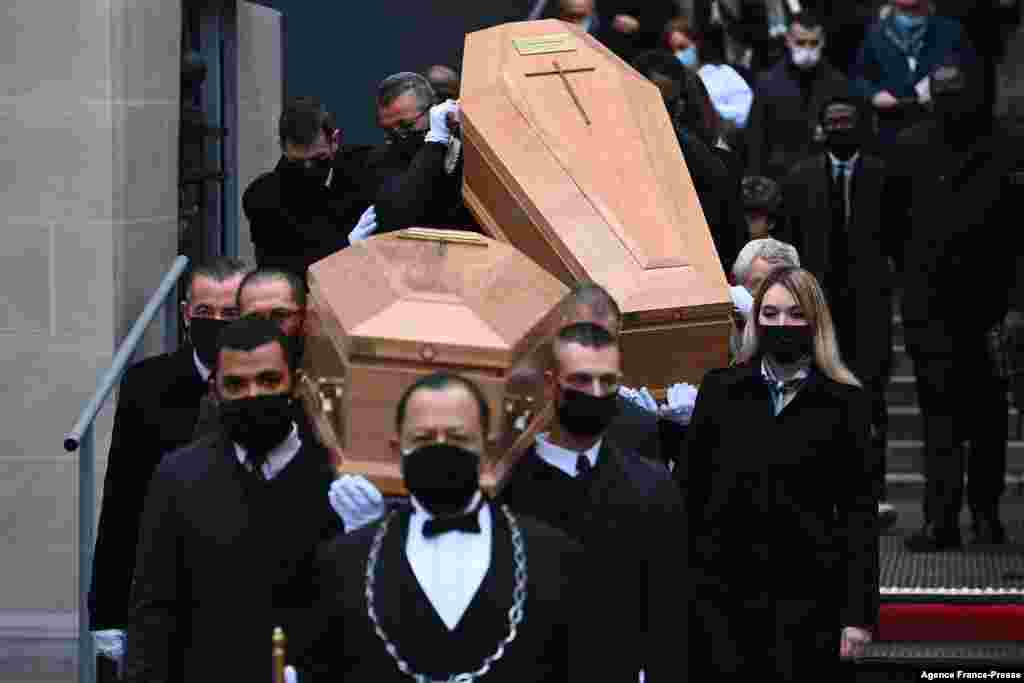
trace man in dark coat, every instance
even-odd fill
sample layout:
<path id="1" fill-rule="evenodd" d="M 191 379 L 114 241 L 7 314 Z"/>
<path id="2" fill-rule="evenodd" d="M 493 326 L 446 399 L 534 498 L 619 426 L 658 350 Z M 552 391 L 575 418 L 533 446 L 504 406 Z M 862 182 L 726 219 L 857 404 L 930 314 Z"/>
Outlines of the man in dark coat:
<path id="1" fill-rule="evenodd" d="M 127 651 L 126 680 L 136 683 L 212 680 L 269 681 L 272 673 L 271 634 L 276 625 L 291 633 L 312 604 L 311 565 L 317 544 L 340 532 L 340 526 L 325 497 L 332 477 L 324 450 L 302 441 L 290 413 L 296 368 L 286 340 L 274 324 L 250 316 L 234 323 L 221 332 L 215 384 L 220 404 L 222 429 L 164 458 L 156 472 L 147 495 L 132 592 L 134 608 Z"/>
<path id="2" fill-rule="evenodd" d="M 402 459 L 403 478 L 411 499 L 368 527 L 336 539 L 320 551 L 317 564 L 319 595 L 308 629 L 297 638 L 294 661 L 302 683 L 343 680 L 401 683 L 422 676 L 430 681 L 455 680 L 461 674 L 481 672 L 484 680 L 500 683 L 586 681 L 599 679 L 583 672 L 602 657 L 589 650 L 578 591 L 583 550 L 563 533 L 489 499 L 479 490 L 480 460 L 485 447 L 491 410 L 481 390 L 469 380 L 447 373 L 434 373 L 418 380 L 403 393 L 396 411 L 397 436 L 391 443 Z"/>
<path id="3" fill-rule="evenodd" d="M 633 63 L 634 68 L 658 86 L 673 124 L 689 174 L 692 180 L 713 239 L 723 270 L 728 269 L 745 241 L 747 230 L 741 203 L 739 179 L 731 174 L 725 163 L 711 150 L 718 136 L 706 120 L 699 76 L 684 67 L 672 54 L 662 51 L 650 51 L 637 56 Z"/>
<path id="4" fill-rule="evenodd" d="M 666 469 L 634 455 L 625 455 L 625 447 L 611 442 L 606 433 L 618 407 L 617 391 L 621 376 L 619 346 L 607 330 L 590 322 L 564 327 L 554 342 L 555 369 L 546 373 L 556 415 L 550 433 L 542 434 L 515 465 L 498 498 L 515 512 L 534 517 L 561 530 L 584 546 L 588 569 L 583 588 L 601 614 L 598 633 L 592 634 L 591 652 L 604 654 L 600 680 L 634 682 L 642 669 L 649 683 L 686 680 L 686 665 L 675 644 L 686 641 L 690 586 L 688 574 L 687 532 L 682 500 Z"/>
<path id="5" fill-rule="evenodd" d="M 877 149 L 882 152 L 891 146 L 899 132 L 922 120 L 928 115 L 921 103 L 925 80 L 935 67 L 953 56 L 965 62 L 974 60 L 974 51 L 960 24 L 955 20 L 932 14 L 928 0 L 892 0 L 893 11 L 869 29 L 853 69 L 853 92 L 872 104 L 877 115 L 878 129 Z"/>
<path id="6" fill-rule="evenodd" d="M 827 39 L 822 21 L 809 13 L 794 20 L 787 35 L 787 54 L 770 70 L 760 76 L 754 89 L 754 101 L 747 133 L 748 163 L 747 175 L 760 175 L 780 180 L 795 163 L 821 151 L 818 116 L 823 104 L 830 98 L 850 94 L 850 82 L 821 54 Z"/>
<path id="7" fill-rule="evenodd" d="M 895 212 L 892 225 L 905 226 L 902 311 L 907 349 L 914 362 L 917 391 L 924 423 L 926 487 L 924 505 L 925 528 L 907 541 L 912 550 L 936 550 L 960 546 L 959 516 L 963 495 L 964 465 L 960 445 L 965 439 L 971 443 L 967 469 L 970 484 L 967 493 L 976 543 L 1000 543 L 1005 537 L 997 508 L 1004 486 L 1006 459 L 1006 388 L 998 378 L 987 348 L 987 334 L 1004 316 L 1009 308 L 1008 291 L 1022 265 L 1015 250 L 1004 248 L 1006 219 L 1017 214 L 1024 167 L 1020 136 L 1009 133 L 978 109 L 984 95 L 971 83 L 968 71 L 953 62 L 937 68 L 930 77 L 935 117 L 904 132 L 898 139 L 892 170 L 891 199 Z M 964 293 L 979 283 L 984 285 L 967 300 Z"/>
<path id="8" fill-rule="evenodd" d="M 105 478 L 89 599 L 90 627 L 95 630 L 122 629 L 127 625 L 130 611 L 129 593 L 135 566 L 135 551 L 145 494 L 151 478 L 162 456 L 192 441 L 200 411 L 200 403 L 209 390 L 208 378 L 216 356 L 216 337 L 228 321 L 238 318 L 236 293 L 247 269 L 246 265 L 234 259 L 223 258 L 193 269 L 188 278 L 182 316 L 190 341 L 175 352 L 146 359 L 128 368 L 120 385 Z"/>
<path id="9" fill-rule="evenodd" d="M 797 163 L 783 181 L 783 201 L 793 244 L 797 247 L 805 268 L 813 273 L 823 286 L 835 326 L 843 359 L 863 384 L 872 404 L 872 446 L 877 450 L 877 479 L 880 502 L 885 503 L 885 459 L 888 418 L 885 394 L 891 371 L 893 274 L 888 258 L 894 254 L 894 228 L 887 224 L 891 217 L 881 204 L 886 178 L 884 162 L 860 152 L 868 132 L 868 112 L 860 101 L 849 98 L 833 98 L 822 108 L 820 121 L 825 135 L 826 152 Z"/>
<path id="10" fill-rule="evenodd" d="M 289 100 L 280 118 L 279 133 L 282 156 L 274 170 L 258 177 L 247 188 L 243 196 L 243 208 L 249 222 L 257 263 L 262 268 L 281 268 L 294 273 L 303 281 L 309 265 L 347 246 L 349 234 L 372 200 L 361 183 L 364 174 L 363 165 L 369 148 L 357 146 L 340 146 L 340 133 L 335 126 L 334 117 L 313 98 L 302 97 Z"/>
<path id="11" fill-rule="evenodd" d="M 461 195 L 462 154 L 457 154 L 458 105 L 452 101 L 436 104 L 436 94 L 425 76 L 410 72 L 401 72 L 384 79 L 379 86 L 376 100 L 378 125 L 387 135 L 387 142 L 372 149 L 367 156 L 362 183 L 372 198 L 372 215 L 364 214 L 351 238 L 355 239 L 416 226 L 445 228 L 464 227 L 475 229 L 476 224 L 463 203 Z"/>

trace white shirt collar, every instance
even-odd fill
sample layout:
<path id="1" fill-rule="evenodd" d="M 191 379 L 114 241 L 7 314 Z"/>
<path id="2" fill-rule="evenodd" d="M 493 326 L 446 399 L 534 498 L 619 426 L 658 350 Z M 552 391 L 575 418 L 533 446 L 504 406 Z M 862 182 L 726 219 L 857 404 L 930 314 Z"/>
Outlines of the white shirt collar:
<path id="1" fill-rule="evenodd" d="M 477 514 L 481 533 L 450 532 L 428 539 L 423 536 L 423 525 L 433 517 L 414 497 L 410 496 L 413 509 L 410 519 L 406 547 L 407 558 L 417 580 L 434 609 L 450 631 L 456 628 L 480 587 L 490 566 L 492 550 L 492 513 L 489 505 L 481 505 Z M 478 491 L 466 508 L 467 512 L 480 502 L 482 494 Z"/>
<path id="2" fill-rule="evenodd" d="M 548 440 L 549 432 L 539 433 L 535 438 L 536 451 L 539 457 L 546 462 L 574 479 L 577 475 L 576 469 L 579 452 L 566 449 L 552 443 Z M 604 438 L 597 441 L 592 447 L 583 452 L 589 461 L 592 467 L 596 466 L 597 457 Z"/>
<path id="3" fill-rule="evenodd" d="M 827 155 L 830 161 L 831 168 L 834 170 L 840 166 L 844 166 L 848 168 L 852 168 L 860 156 L 859 152 L 854 153 L 848 160 L 844 161 L 839 159 L 832 154 L 832 152 L 827 152 Z"/>
<path id="4" fill-rule="evenodd" d="M 212 371 L 204 365 L 198 356 L 196 351 L 193 349 L 193 358 L 194 364 L 201 378 L 204 382 L 208 382 Z"/>
<path id="5" fill-rule="evenodd" d="M 270 451 L 266 460 L 262 467 L 262 471 L 267 481 L 275 478 L 291 461 L 300 450 L 302 443 L 298 433 L 297 426 L 293 421 L 292 428 L 287 437 Z M 246 451 L 237 443 L 233 443 L 236 455 L 240 463 L 248 469 L 252 469 L 247 460 Z"/>
<path id="6" fill-rule="evenodd" d="M 806 379 L 810 373 L 810 362 L 802 366 L 790 377 L 781 379 L 777 376 L 776 369 L 773 364 L 769 362 L 767 358 L 762 358 L 762 374 L 765 379 L 774 383 L 787 382 Z"/>

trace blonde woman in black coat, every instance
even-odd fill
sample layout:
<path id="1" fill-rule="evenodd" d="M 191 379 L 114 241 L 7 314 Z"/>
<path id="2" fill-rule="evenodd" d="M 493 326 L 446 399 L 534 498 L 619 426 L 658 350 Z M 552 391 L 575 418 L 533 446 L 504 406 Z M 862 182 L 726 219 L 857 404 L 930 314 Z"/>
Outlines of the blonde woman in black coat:
<path id="1" fill-rule="evenodd" d="M 869 432 L 869 406 L 859 382 L 841 361 L 829 310 L 818 282 L 807 270 L 785 267 L 774 270 L 756 292 L 751 321 L 744 330 L 744 343 L 735 367 L 710 371 L 703 380 L 688 435 L 687 464 L 674 472 L 690 505 L 692 557 L 698 599 L 694 602 L 695 623 L 704 625 L 703 633 L 691 628 L 690 666 L 726 673 L 747 673 L 773 680 L 825 680 L 843 656 L 859 656 L 870 639 L 878 610 L 878 542 Z"/>

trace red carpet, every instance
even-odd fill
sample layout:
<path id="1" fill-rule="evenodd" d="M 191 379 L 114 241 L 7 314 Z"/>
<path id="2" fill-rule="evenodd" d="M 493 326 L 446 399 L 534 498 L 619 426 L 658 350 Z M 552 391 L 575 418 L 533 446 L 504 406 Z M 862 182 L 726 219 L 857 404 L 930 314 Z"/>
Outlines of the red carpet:
<path id="1" fill-rule="evenodd" d="M 905 604 L 882 604 L 880 612 L 879 632 L 875 640 L 888 641 L 1024 641 L 1024 604 L 1015 605 L 953 604 Z"/>

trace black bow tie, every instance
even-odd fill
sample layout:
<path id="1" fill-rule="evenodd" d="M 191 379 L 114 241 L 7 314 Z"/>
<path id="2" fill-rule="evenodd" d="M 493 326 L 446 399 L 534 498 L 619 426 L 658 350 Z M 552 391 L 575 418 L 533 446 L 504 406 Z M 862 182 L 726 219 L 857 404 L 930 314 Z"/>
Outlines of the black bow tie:
<path id="1" fill-rule="evenodd" d="M 426 521 L 423 527 L 423 536 L 428 539 L 432 538 L 450 531 L 462 531 L 468 533 L 481 533 L 478 517 L 480 506 L 477 506 L 467 514 L 448 517 L 433 518 Z"/>

